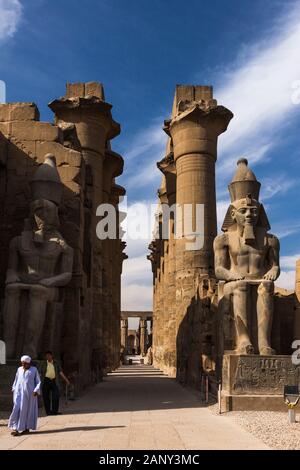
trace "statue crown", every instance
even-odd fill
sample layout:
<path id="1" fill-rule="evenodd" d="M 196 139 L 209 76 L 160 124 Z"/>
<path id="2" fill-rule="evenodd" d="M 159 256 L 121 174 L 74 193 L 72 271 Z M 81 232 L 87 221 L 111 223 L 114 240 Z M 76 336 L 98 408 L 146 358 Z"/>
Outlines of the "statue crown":
<path id="1" fill-rule="evenodd" d="M 240 158 L 237 163 L 237 169 L 235 174 L 231 182 L 228 187 L 231 199 L 231 202 L 241 199 L 245 199 L 251 195 L 251 198 L 257 201 L 259 200 L 259 193 L 261 184 L 257 180 L 252 170 L 248 166 L 248 162 L 246 158 Z"/>
<path id="2" fill-rule="evenodd" d="M 63 189 L 61 181 L 56 165 L 56 160 L 54 155 L 50 154 L 46 154 L 44 161 L 37 169 L 31 182 L 31 187 L 33 200 L 44 199 L 48 200 L 54 203 L 59 206 L 62 198 L 62 191 Z"/>

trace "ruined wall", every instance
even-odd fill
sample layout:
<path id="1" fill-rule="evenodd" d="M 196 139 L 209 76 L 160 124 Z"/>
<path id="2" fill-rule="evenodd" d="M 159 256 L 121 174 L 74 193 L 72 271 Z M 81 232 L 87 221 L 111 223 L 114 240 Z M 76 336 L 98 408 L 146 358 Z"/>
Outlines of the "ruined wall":
<path id="1" fill-rule="evenodd" d="M 67 373 L 73 373 L 81 388 L 89 383 L 96 374 L 101 375 L 101 370 L 108 370 L 117 367 L 119 363 L 120 285 L 124 247 L 120 240 L 105 240 L 105 244 L 96 238 L 96 207 L 104 201 L 112 202 L 117 208 L 119 194 L 124 194 L 124 189 L 116 185 L 114 178 L 121 174 L 123 169 L 123 158 L 110 150 L 110 140 L 120 133 L 120 126 L 112 120 L 111 105 L 105 102 L 102 84 L 92 82 L 85 84 L 68 84 L 66 96 L 49 104 L 56 114 L 55 125 L 39 121 L 39 111 L 34 103 L 0 104 L 0 204 L 1 208 L 0 225 L 0 283 L 2 306 L 3 302 L 9 243 L 13 237 L 20 234 L 29 210 L 30 194 L 29 183 L 38 165 L 42 163 L 46 153 L 55 154 L 59 174 L 63 185 L 63 203 L 60 209 L 61 232 L 67 242 L 74 250 L 74 263 L 72 281 L 64 290 L 63 306 L 57 314 L 61 315 L 61 329 L 52 346 L 56 354 L 62 360 Z"/>

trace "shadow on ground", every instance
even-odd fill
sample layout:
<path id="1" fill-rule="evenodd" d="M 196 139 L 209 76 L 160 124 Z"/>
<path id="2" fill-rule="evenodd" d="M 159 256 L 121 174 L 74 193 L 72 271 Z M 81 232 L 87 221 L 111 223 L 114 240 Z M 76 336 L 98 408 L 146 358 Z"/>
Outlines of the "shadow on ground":
<path id="1" fill-rule="evenodd" d="M 34 431 L 35 432 L 29 434 L 35 435 L 48 434 L 64 433 L 66 432 L 85 431 L 91 431 L 107 429 L 123 428 L 126 426 L 83 426 L 79 427 L 70 427 L 55 429 L 48 430 Z"/>

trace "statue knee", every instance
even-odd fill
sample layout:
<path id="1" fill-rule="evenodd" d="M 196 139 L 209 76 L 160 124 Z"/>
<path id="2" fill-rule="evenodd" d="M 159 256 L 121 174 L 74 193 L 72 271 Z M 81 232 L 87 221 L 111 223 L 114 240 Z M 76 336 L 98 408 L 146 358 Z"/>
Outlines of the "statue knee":
<path id="1" fill-rule="evenodd" d="M 12 284 L 7 284 L 5 290 L 7 296 L 15 297 L 19 297 L 21 293 L 21 289 L 19 285 L 16 283 L 10 283 Z"/>
<path id="2" fill-rule="evenodd" d="M 248 291 L 249 282 L 248 284 L 248 282 L 243 280 L 238 280 L 240 281 L 236 281 L 236 289 L 238 289 L 240 291 Z"/>
<path id="3" fill-rule="evenodd" d="M 32 285 L 30 288 L 29 292 L 30 298 L 41 299 L 46 300 L 48 296 L 47 288 L 43 286 L 39 285 Z"/>
<path id="4" fill-rule="evenodd" d="M 274 282 L 272 281 L 263 281 L 258 287 L 258 294 L 261 295 L 267 294 L 272 295 L 274 292 Z"/>

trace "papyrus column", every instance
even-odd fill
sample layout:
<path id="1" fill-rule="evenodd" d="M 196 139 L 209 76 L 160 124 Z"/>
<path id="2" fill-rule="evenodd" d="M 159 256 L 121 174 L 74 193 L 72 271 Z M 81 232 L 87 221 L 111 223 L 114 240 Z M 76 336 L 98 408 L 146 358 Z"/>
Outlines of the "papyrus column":
<path id="1" fill-rule="evenodd" d="M 176 239 L 176 326 L 177 332 L 197 292 L 197 281 L 200 277 L 213 275 L 213 241 L 217 233 L 216 204 L 215 177 L 215 165 L 217 157 L 217 140 L 219 135 L 225 131 L 233 115 L 228 109 L 217 105 L 216 101 L 212 99 L 212 87 L 189 87 L 195 90 L 188 99 L 179 99 L 175 100 L 172 119 L 165 122 L 165 130 L 172 140 L 173 155 L 176 169 L 176 202 L 177 206 L 176 221 L 183 234 Z M 186 238 L 190 233 L 187 229 L 196 230 L 196 211 L 197 205 L 202 205 L 204 209 L 204 225 L 201 229 L 203 240 L 203 246 L 199 247 Z M 187 204 L 192 208 L 190 226 L 185 226 L 188 219 Z M 182 340 L 177 337 L 177 342 Z"/>

